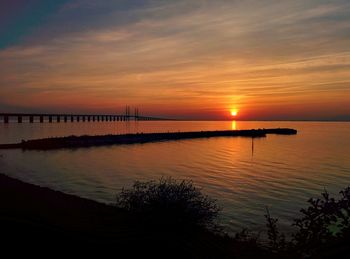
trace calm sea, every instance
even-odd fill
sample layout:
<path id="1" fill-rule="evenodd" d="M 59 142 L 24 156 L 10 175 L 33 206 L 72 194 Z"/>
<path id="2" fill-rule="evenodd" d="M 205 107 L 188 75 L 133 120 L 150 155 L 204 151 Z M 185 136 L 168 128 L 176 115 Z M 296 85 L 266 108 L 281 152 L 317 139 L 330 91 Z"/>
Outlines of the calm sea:
<path id="1" fill-rule="evenodd" d="M 185 140 L 168 142 L 77 149 L 73 150 L 38 151 L 0 150 L 0 172 L 25 181 L 69 193 L 107 203 L 114 203 L 115 195 L 124 187 L 130 187 L 135 180 L 149 180 L 158 179 L 163 176 L 171 176 L 178 179 L 190 179 L 207 194 L 216 199 L 223 208 L 221 221 L 228 231 L 235 232 L 247 227 L 255 231 L 263 230 L 265 223 L 264 214 L 267 205 L 272 215 L 280 219 L 279 223 L 284 230 L 291 231 L 292 220 L 306 204 L 307 199 L 319 195 L 325 188 L 331 193 L 337 194 L 340 189 L 350 185 L 350 123 L 320 122 L 199 122 L 181 121 L 135 122 L 114 122 L 46 123 L 0 124 L 0 143 L 17 142 L 24 139 L 71 135 L 146 132 L 163 132 L 209 130 L 290 127 L 298 130 L 298 135 L 292 136 L 269 135 L 264 139 L 230 138 L 225 137 L 206 139 Z"/>

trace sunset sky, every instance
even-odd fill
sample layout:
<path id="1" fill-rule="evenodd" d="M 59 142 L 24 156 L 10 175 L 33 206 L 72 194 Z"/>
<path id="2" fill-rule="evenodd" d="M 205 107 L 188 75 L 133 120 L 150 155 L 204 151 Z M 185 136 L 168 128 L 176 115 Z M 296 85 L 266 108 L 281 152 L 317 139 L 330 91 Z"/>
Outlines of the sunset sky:
<path id="1" fill-rule="evenodd" d="M 104 0 L 2 0 L 0 4 L 0 112 L 58 112 L 121 113 L 125 105 L 138 106 L 144 115 L 189 119 L 230 119 L 232 110 L 238 110 L 238 118 L 244 120 L 309 120 L 350 120 L 350 0 L 325 1 L 321 0 L 247 0 Z"/>

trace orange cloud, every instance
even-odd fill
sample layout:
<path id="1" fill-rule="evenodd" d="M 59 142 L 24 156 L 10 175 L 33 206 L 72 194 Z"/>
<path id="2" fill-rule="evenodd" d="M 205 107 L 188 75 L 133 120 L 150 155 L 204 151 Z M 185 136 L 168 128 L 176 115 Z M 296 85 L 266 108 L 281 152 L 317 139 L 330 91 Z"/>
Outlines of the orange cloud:
<path id="1" fill-rule="evenodd" d="M 222 5 L 206 5 L 180 13 L 186 5 L 180 3 L 150 8 L 142 12 L 143 18 L 130 23 L 64 34 L 58 37 L 11 47 L 0 51 L 0 103 L 21 107 L 26 106 L 44 110 L 61 109 L 84 110 L 88 111 L 96 109 L 112 112 L 127 104 L 141 106 L 148 114 L 189 118 L 228 119 L 227 111 L 234 106 L 240 109 L 240 119 L 297 118 L 331 118 L 350 114 L 350 107 L 346 103 L 350 96 L 350 59 L 349 40 L 340 35 L 334 35 L 334 29 L 345 30 L 350 28 L 343 21 L 323 22 L 322 17 L 336 14 L 343 9 L 337 5 L 322 5 L 299 11 L 292 3 L 288 12 L 283 4 L 268 8 L 258 4 L 253 10 L 242 3 L 236 6 L 224 1 Z M 65 13 L 73 8 L 60 10 Z M 73 11 L 81 6 L 74 5 Z"/>

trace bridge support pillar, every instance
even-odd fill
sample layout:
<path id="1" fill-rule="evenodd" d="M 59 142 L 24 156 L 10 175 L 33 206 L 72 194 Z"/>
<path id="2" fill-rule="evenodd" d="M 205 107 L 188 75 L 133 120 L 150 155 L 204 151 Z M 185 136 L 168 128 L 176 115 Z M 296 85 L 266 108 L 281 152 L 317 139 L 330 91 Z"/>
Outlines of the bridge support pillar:
<path id="1" fill-rule="evenodd" d="M 85 122 L 85 118 L 86 120 L 85 116 L 82 116 L 82 121 Z"/>
<path id="2" fill-rule="evenodd" d="M 66 116 L 64 116 L 64 122 L 67 123 L 68 119 L 68 117 Z"/>
<path id="3" fill-rule="evenodd" d="M 29 116 L 29 122 L 32 123 L 34 122 L 34 116 Z"/>
<path id="4" fill-rule="evenodd" d="M 53 119 L 52 116 L 49 116 L 49 123 L 52 123 Z"/>
<path id="5" fill-rule="evenodd" d="M 44 116 L 41 115 L 39 119 L 40 123 L 43 123 L 44 121 Z"/>
<path id="6" fill-rule="evenodd" d="M 58 114 L 56 118 L 57 123 L 61 122 L 60 121 L 60 116 Z"/>
<path id="7" fill-rule="evenodd" d="M 80 116 L 76 116 L 77 120 L 78 123 L 80 120 Z"/>

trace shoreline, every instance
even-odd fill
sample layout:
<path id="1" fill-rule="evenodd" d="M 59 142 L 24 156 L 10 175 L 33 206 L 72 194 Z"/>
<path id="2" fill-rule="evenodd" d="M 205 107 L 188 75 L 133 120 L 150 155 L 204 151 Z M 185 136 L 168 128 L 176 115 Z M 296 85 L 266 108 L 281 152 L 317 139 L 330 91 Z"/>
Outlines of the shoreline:
<path id="1" fill-rule="evenodd" d="M 298 130 L 286 128 L 276 128 L 274 129 L 262 129 L 240 130 L 209 131 L 179 132 L 157 133 L 143 133 L 119 135 L 106 135 L 88 136 L 90 135 L 49 138 L 29 140 L 24 140 L 20 143 L 8 144 L 0 144 L 0 149 L 13 149 L 36 150 L 45 150 L 67 148 L 77 148 L 98 146 L 115 145 L 136 144 L 140 144 L 153 142 L 172 141 L 187 139 L 209 138 L 216 137 L 246 137 L 257 138 L 266 137 L 267 134 L 288 135 L 296 135 Z"/>
<path id="2" fill-rule="evenodd" d="M 26 253 L 37 253 L 38 248 L 49 248 L 59 253 L 74 252 L 81 254 L 88 254 L 98 252 L 99 255 L 104 254 L 109 256 L 111 252 L 117 256 L 127 254 L 131 257 L 148 255 L 154 258 L 263 258 L 278 258 L 255 245 L 239 242 L 227 236 L 218 235 L 204 229 L 196 228 L 178 230 L 171 228 L 167 225 L 156 225 L 137 215 L 131 213 L 119 208 L 76 196 L 52 190 L 48 188 L 26 183 L 0 173 L 0 225 L 3 237 L 2 246 L 13 253 L 19 248 L 25 248 Z"/>
<path id="3" fill-rule="evenodd" d="M 348 243 L 349 235 L 344 235 L 339 238 L 329 238 L 327 243 L 317 244 L 309 249 L 293 241 L 287 242 L 291 247 L 275 249 L 265 245 L 255 237 L 244 231 L 232 238 L 221 232 L 211 231 L 199 226 L 184 224 L 180 222 L 151 220 L 154 217 L 158 217 L 163 214 L 151 214 L 146 217 L 136 212 L 130 212 L 112 205 L 107 205 L 87 199 L 20 181 L 0 173 L 0 226 L 2 233 L 2 242 L 3 254 L 8 252 L 14 255 L 24 252 L 28 255 L 34 255 L 42 254 L 48 257 L 48 251 L 63 255 L 72 254 L 86 255 L 97 254 L 103 258 L 112 255 L 128 258 L 242 258 L 267 258 L 271 259 L 284 258 L 301 258 L 304 252 L 313 252 L 312 258 L 345 258 L 349 253 Z"/>

